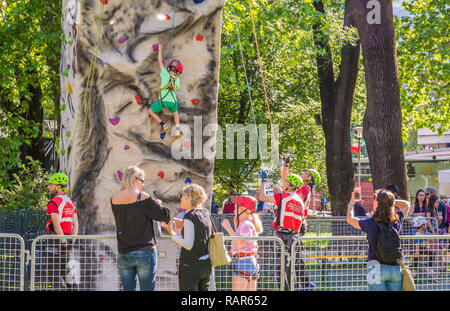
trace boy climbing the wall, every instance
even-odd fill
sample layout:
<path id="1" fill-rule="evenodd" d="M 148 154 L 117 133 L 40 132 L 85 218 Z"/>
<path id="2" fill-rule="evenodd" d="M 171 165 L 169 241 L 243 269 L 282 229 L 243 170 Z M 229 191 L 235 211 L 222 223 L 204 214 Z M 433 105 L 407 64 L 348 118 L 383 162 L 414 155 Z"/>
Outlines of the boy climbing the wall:
<path id="1" fill-rule="evenodd" d="M 173 113 L 176 130 L 175 135 L 177 137 L 181 137 L 181 132 L 179 126 L 178 103 L 175 93 L 180 87 L 180 82 L 179 75 L 182 73 L 183 69 L 182 63 L 178 60 L 174 59 L 169 62 L 168 69 L 164 67 L 162 59 L 162 45 L 158 44 L 158 61 L 161 71 L 160 75 L 161 79 L 160 93 L 158 99 L 149 109 L 149 113 L 161 126 L 161 138 L 164 138 L 165 134 L 169 127 L 159 118 L 158 113 L 161 112 L 164 107 L 168 109 L 171 113 Z"/>

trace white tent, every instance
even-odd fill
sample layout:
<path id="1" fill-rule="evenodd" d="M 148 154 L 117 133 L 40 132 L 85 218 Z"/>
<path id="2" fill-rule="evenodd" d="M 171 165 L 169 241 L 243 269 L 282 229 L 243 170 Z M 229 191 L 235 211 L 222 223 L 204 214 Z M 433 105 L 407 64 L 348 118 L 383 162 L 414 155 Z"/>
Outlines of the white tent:
<path id="1" fill-rule="evenodd" d="M 442 171 L 438 171 L 439 191 L 439 195 L 444 195 L 442 196 L 450 197 L 450 170 L 440 170 Z"/>

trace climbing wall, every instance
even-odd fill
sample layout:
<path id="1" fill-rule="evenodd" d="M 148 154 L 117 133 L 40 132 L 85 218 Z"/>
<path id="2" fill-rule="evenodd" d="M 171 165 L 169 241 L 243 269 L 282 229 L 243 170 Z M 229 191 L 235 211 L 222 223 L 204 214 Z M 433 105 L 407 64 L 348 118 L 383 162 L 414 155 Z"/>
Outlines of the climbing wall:
<path id="1" fill-rule="evenodd" d="M 214 159 L 210 156 L 204 156 L 201 149 L 214 153 L 215 143 L 215 131 L 211 130 L 217 122 L 217 110 L 221 25 L 221 14 L 225 0 L 180 0 L 176 1 L 140 0 L 63 0 L 62 15 L 63 32 L 62 39 L 61 79 L 61 170 L 69 174 L 71 195 L 78 208 L 80 223 L 84 233 L 95 234 L 115 234 L 114 218 L 110 206 L 110 197 L 119 191 L 123 171 L 130 165 L 137 165 L 146 172 L 144 191 L 161 200 L 176 216 L 179 206 L 179 194 L 185 183 L 192 182 L 204 186 L 210 196 L 212 187 Z M 160 125 L 149 116 L 148 107 L 159 97 L 160 71 L 153 44 L 161 44 L 163 48 L 163 63 L 168 64 L 169 54 L 183 63 L 184 69 L 177 94 L 183 137 L 178 139 L 173 136 L 173 116 L 165 109 L 160 115 L 170 128 L 164 140 L 160 138 Z"/>

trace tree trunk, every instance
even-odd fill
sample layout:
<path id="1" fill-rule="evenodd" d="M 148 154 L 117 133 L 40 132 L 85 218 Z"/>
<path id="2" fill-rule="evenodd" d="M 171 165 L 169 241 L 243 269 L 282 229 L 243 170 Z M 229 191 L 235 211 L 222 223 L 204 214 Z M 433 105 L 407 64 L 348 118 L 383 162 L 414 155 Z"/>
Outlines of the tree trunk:
<path id="1" fill-rule="evenodd" d="M 31 99 L 27 102 L 29 103 L 29 107 L 28 111 L 24 117 L 27 120 L 40 126 L 40 130 L 38 134 L 35 138 L 31 139 L 31 145 L 22 144 L 21 149 L 21 161 L 24 163 L 28 162 L 26 159 L 27 156 L 31 156 L 35 160 L 39 160 L 42 167 L 44 164 L 44 159 L 45 151 L 44 147 L 43 126 L 43 106 L 41 103 L 42 95 L 42 91 L 40 85 L 31 85 L 31 83 L 28 87 L 28 91 L 32 94 Z"/>
<path id="2" fill-rule="evenodd" d="M 366 142 L 373 182 L 374 189 L 383 188 L 392 183 L 398 186 L 401 198 L 408 198 L 409 194 L 406 176 L 402 138 L 402 119 L 395 36 L 392 4 L 392 0 L 378 0 L 379 8 L 377 12 L 377 6 L 367 8 L 368 0 L 355 0 L 350 2 L 352 15 L 359 33 L 363 55 L 367 95 L 367 105 L 363 123 L 363 136 Z M 378 13 L 378 23 L 375 17 Z"/>
<path id="3" fill-rule="evenodd" d="M 316 57 L 318 70 L 318 75 L 320 82 L 320 92 L 322 108 L 322 120 L 326 143 L 326 158 L 328 185 L 333 216 L 338 216 L 345 215 L 354 185 L 354 174 L 350 149 L 350 126 L 353 97 L 358 72 L 360 49 L 359 43 L 355 46 L 348 44 L 343 47 L 341 51 L 342 60 L 340 66 L 340 72 L 336 81 L 334 80 L 333 63 L 328 37 L 321 34 L 321 22 L 318 22 L 313 25 L 313 29 L 315 44 L 321 49 L 325 49 L 327 54 L 323 55 L 318 53 Z M 322 1 L 313 2 L 315 8 L 317 12 L 325 13 L 324 7 Z M 351 26 L 351 19 L 346 5 L 344 22 L 344 26 Z"/>

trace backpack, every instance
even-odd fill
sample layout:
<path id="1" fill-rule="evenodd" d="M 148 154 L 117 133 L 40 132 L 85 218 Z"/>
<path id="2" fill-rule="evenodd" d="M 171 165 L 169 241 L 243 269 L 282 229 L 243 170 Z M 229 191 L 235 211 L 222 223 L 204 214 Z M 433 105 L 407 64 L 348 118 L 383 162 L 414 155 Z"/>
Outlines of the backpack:
<path id="1" fill-rule="evenodd" d="M 402 249 L 400 243 L 400 238 L 398 233 L 393 227 L 393 223 L 389 223 L 388 225 L 383 223 L 375 222 L 379 229 L 379 233 L 377 241 L 376 251 L 375 252 L 381 264 L 388 264 L 388 265 L 396 263 L 398 259 L 402 259 Z"/>

